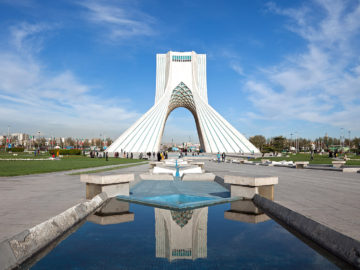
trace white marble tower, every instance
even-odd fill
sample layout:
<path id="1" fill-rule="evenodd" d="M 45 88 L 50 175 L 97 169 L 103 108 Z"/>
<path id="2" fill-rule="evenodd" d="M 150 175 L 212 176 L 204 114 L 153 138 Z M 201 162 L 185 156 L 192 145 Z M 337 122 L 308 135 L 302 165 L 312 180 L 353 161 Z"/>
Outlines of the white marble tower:
<path id="1" fill-rule="evenodd" d="M 155 104 L 138 120 L 119 137 L 106 151 L 110 153 L 125 151 L 128 152 L 155 152 L 159 151 L 161 141 L 166 121 L 170 113 L 175 109 L 179 107 L 184 107 L 188 109 L 194 117 L 202 150 L 211 153 L 223 152 L 228 153 L 259 153 L 259 150 L 208 104 L 206 74 L 206 55 L 193 52 L 173 52 L 171 51 L 166 54 L 157 54 L 156 87 Z"/>

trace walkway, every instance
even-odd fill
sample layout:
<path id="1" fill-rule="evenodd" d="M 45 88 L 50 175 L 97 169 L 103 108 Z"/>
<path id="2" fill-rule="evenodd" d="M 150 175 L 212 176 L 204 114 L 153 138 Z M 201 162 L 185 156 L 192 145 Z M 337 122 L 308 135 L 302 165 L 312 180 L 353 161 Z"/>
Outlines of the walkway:
<path id="1" fill-rule="evenodd" d="M 48 219 L 85 200 L 85 184 L 80 182 L 80 175 L 68 175 L 71 173 L 81 171 L 97 170 L 106 167 L 96 167 L 70 171 L 32 175 L 9 177 L 0 177 L 0 242 L 24 230 L 32 227 Z M 109 171 L 109 173 L 127 173 L 136 171 L 141 172 L 149 171 L 147 164 L 122 169 Z M 114 165 L 109 167 L 120 166 Z"/>

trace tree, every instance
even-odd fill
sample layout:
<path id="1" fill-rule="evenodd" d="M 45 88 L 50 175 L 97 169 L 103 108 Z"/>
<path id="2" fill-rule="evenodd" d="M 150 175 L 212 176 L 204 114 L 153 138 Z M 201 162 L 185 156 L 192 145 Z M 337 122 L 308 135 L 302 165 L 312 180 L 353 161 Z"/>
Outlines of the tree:
<path id="1" fill-rule="evenodd" d="M 94 143 L 97 147 L 101 147 L 102 146 L 102 142 L 101 139 L 94 139 Z"/>
<path id="2" fill-rule="evenodd" d="M 6 137 L 4 136 L 1 141 L 1 145 L 6 145 Z"/>
<path id="3" fill-rule="evenodd" d="M 68 146 L 74 146 L 75 145 L 75 141 L 70 137 L 69 137 L 65 139 L 65 145 Z"/>
<path id="4" fill-rule="evenodd" d="M 90 143 L 88 139 L 85 139 L 83 145 L 83 147 L 89 147 L 90 145 Z"/>
<path id="5" fill-rule="evenodd" d="M 360 138 L 356 137 L 353 139 L 352 140 L 352 146 L 356 149 L 360 149 Z"/>
<path id="6" fill-rule="evenodd" d="M 256 135 L 249 138 L 250 142 L 254 144 L 261 152 L 263 148 L 266 143 L 266 138 L 264 136 L 260 135 Z"/>
<path id="7" fill-rule="evenodd" d="M 112 144 L 113 140 L 112 142 L 111 138 L 106 138 L 106 146 L 108 147 Z"/>
<path id="8" fill-rule="evenodd" d="M 286 142 L 286 138 L 282 136 L 277 136 L 272 139 L 272 143 L 271 145 L 274 149 L 274 150 L 278 152 L 283 152 L 281 151 L 285 148 Z"/>

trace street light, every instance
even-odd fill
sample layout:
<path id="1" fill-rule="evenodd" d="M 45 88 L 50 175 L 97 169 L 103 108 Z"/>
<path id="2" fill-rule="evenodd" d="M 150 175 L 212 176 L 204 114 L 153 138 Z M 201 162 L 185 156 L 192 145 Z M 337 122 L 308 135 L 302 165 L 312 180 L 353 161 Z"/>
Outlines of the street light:
<path id="1" fill-rule="evenodd" d="M 349 138 L 349 152 L 351 148 L 351 141 L 350 140 L 351 136 L 351 132 L 352 131 L 348 130 Z"/>
<path id="2" fill-rule="evenodd" d="M 340 139 L 340 146 L 343 147 L 343 134 L 344 128 L 341 128 Z"/>

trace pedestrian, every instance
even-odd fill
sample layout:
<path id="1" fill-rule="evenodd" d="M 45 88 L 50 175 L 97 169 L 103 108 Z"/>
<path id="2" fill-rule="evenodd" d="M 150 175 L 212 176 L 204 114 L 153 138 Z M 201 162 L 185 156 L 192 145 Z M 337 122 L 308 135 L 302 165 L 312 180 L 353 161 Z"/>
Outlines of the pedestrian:
<path id="1" fill-rule="evenodd" d="M 226 155 L 224 151 L 222 154 L 222 162 L 225 162 Z"/>
<path id="2" fill-rule="evenodd" d="M 129 153 L 127 151 L 126 156 L 127 160 L 129 157 Z"/>
<path id="3" fill-rule="evenodd" d="M 220 162 L 220 160 L 221 156 L 219 152 L 217 154 L 217 160 L 219 164 Z"/>
<path id="4" fill-rule="evenodd" d="M 108 161 L 108 152 L 105 153 L 106 161 Z"/>
<path id="5" fill-rule="evenodd" d="M 161 156 L 160 152 L 157 152 L 157 160 L 160 161 L 161 161 Z"/>
<path id="6" fill-rule="evenodd" d="M 133 159 L 133 153 L 131 151 L 130 158 Z"/>

